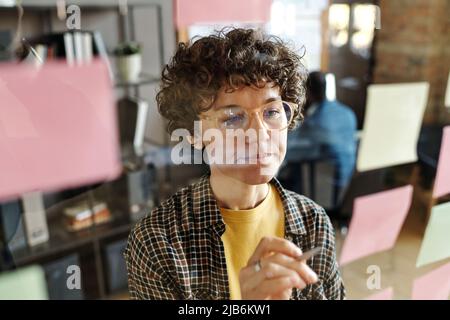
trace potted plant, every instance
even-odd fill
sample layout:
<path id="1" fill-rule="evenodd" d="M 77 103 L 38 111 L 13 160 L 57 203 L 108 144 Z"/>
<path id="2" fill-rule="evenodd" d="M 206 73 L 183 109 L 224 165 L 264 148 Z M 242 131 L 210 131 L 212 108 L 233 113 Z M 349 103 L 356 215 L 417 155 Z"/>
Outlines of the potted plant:
<path id="1" fill-rule="evenodd" d="M 133 42 L 127 42 L 121 44 L 114 49 L 114 55 L 116 56 L 117 66 L 120 78 L 124 81 L 130 82 L 134 82 L 138 81 L 140 73 L 141 73 L 142 65 L 141 47 L 140 44 Z"/>

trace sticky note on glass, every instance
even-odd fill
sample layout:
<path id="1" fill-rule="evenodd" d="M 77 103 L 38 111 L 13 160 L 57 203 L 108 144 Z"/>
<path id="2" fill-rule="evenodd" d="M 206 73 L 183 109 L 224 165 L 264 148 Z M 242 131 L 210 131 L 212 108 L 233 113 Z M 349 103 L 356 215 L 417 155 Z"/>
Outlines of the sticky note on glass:
<path id="1" fill-rule="evenodd" d="M 343 244 L 340 260 L 341 266 L 363 257 L 376 253 L 390 249 L 394 246 L 396 240 L 409 210 L 411 202 L 413 189 L 411 185 L 406 186 L 361 197 L 355 199 L 352 217 L 350 224 L 348 233 Z"/>
<path id="2" fill-rule="evenodd" d="M 243 1 L 239 0 L 230 0 L 226 1 L 218 0 L 196 0 L 194 4 L 191 0 L 176 0 L 174 5 L 175 9 L 174 19 L 177 26 L 183 28 L 196 24 L 214 23 L 227 22 L 225 23 L 236 22 L 242 22 L 246 23 L 257 22 L 268 22 L 270 19 L 272 0 Z"/>
<path id="3" fill-rule="evenodd" d="M 31 266 L 25 267 L 12 271 L 8 271 L 0 273 L 0 300 L 47 300 L 48 296 L 46 280 L 44 271 L 41 266 L 35 265 Z"/>
<path id="4" fill-rule="evenodd" d="M 433 197 L 436 198 L 443 196 L 450 193 L 450 126 L 443 127 L 442 139 L 439 158 L 438 163 L 435 180 L 433 191 Z"/>
<path id="5" fill-rule="evenodd" d="M 358 152 L 357 163 L 357 170 L 361 172 L 371 170 L 413 162 L 417 161 L 417 153 L 416 148 L 424 112 L 428 98 L 429 84 L 425 82 L 418 83 L 396 84 L 385 84 L 369 85 L 368 90 L 366 111 L 360 145 Z"/>
<path id="6" fill-rule="evenodd" d="M 365 298 L 365 300 L 392 300 L 393 298 L 393 288 L 391 287 L 388 288 L 374 294 L 369 296 L 370 297 Z"/>
<path id="7" fill-rule="evenodd" d="M 449 75 L 448 77 L 446 90 L 445 99 L 445 106 L 448 108 L 450 108 L 450 73 L 449 71 Z"/>
<path id="8" fill-rule="evenodd" d="M 450 202 L 442 204 L 433 207 L 425 232 L 416 264 L 417 267 L 442 260 L 446 258 L 450 257 Z"/>
<path id="9" fill-rule="evenodd" d="M 116 117 L 113 90 L 106 66 L 101 61 L 96 61 L 91 64 L 77 67 L 70 67 L 65 63 L 60 62 L 48 63 L 39 68 L 30 65 L 0 64 L 0 200 L 19 196 L 20 194 L 37 190 L 50 191 L 79 186 L 115 178 L 120 174 L 121 168 Z"/>
<path id="10" fill-rule="evenodd" d="M 416 279 L 413 284 L 412 297 L 413 300 L 448 300 L 450 293 L 450 262 Z"/>

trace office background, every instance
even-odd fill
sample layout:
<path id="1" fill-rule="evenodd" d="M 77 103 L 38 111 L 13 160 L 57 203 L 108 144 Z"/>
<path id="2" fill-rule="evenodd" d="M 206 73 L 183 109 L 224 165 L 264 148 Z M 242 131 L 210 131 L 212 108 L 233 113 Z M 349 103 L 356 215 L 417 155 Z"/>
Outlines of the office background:
<path id="1" fill-rule="evenodd" d="M 355 198 L 409 185 L 414 189 L 410 207 L 393 248 L 372 254 L 343 265 L 341 269 L 350 299 L 362 299 L 392 287 L 396 299 L 410 299 L 414 280 L 449 261 L 444 259 L 435 264 L 417 268 L 416 261 L 433 206 L 448 202 L 448 193 L 438 199 L 432 195 L 443 137 L 443 127 L 450 125 L 450 110 L 445 104 L 448 89 L 450 62 L 450 2 L 446 0 L 365 1 L 339 0 L 262 0 L 245 4 L 252 13 L 242 18 L 239 1 L 139 0 L 118 1 L 106 0 L 78 1 L 22 0 L 23 16 L 20 24 L 23 47 L 32 47 L 40 53 L 44 52 L 47 60 L 64 59 L 65 34 L 86 36 L 92 41 L 93 54 L 106 58 L 111 68 L 117 105 L 123 173 L 115 180 L 12 199 L 1 203 L 0 233 L 4 252 L 0 276 L 10 277 L 12 270 L 22 270 L 35 265 L 41 266 L 45 276 L 44 288 L 50 299 L 127 299 L 126 274 L 122 253 L 129 231 L 138 220 L 166 197 L 203 174 L 207 168 L 201 165 L 175 165 L 170 161 L 171 141 L 165 130 L 165 122 L 157 112 L 155 97 L 163 65 L 168 62 L 178 43 L 229 25 L 259 28 L 291 41 L 299 51 L 306 50 L 304 61 L 309 71 L 320 70 L 327 73 L 328 99 L 338 100 L 351 108 L 356 116 L 358 133 L 355 138 L 358 144 L 364 127 L 369 85 L 426 82 L 429 86 L 417 141 L 417 160 L 360 172 L 356 170 L 347 187 L 336 197 L 332 181 L 335 168 L 323 159 L 317 158 L 289 163 L 285 170 L 298 165 L 301 174 L 293 178 L 300 181 L 298 191 L 310 197 L 328 210 L 336 229 L 338 256 L 341 252 L 349 230 Z M 0 59 L 4 64 L 18 59 L 11 49 L 18 25 L 18 12 L 15 1 L 0 0 Z M 138 43 L 141 66 L 138 78 L 126 79 L 121 69 L 117 52 L 121 44 Z M 34 242 L 25 222 L 27 207 L 40 212 L 48 236 Z M 68 266 L 80 266 L 81 274 L 81 289 L 74 290 L 67 288 Z M 81 9 L 81 29 L 69 31 L 66 23 L 72 12 L 66 10 L 73 3 Z M 371 264 L 382 269 L 381 285 L 374 290 L 367 285 Z M 280 170 L 280 179 L 291 185 L 288 171 Z M 24 60 L 33 59 L 33 53 L 25 52 Z M 210 11 L 215 6 L 222 10 Z"/>

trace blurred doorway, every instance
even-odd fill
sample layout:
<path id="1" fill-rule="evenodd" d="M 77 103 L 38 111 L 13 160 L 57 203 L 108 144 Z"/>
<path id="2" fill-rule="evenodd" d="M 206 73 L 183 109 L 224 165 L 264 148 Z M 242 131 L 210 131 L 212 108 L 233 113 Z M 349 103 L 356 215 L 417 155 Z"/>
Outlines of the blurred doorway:
<path id="1" fill-rule="evenodd" d="M 377 4 L 378 0 L 333 0 L 329 8 L 328 17 L 329 39 L 328 46 L 328 72 L 334 73 L 336 80 L 336 95 L 338 100 L 352 108 L 357 116 L 358 124 L 358 129 L 361 129 L 363 123 L 366 99 L 366 91 L 367 87 L 372 81 L 374 58 L 375 27 L 379 27 L 380 19 Z"/>

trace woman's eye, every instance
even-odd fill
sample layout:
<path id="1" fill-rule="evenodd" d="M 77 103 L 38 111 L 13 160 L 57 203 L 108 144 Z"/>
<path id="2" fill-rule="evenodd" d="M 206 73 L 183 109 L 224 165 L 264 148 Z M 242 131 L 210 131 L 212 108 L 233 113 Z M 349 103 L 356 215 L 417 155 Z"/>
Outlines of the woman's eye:
<path id="1" fill-rule="evenodd" d="M 264 114 L 265 114 L 265 117 L 270 119 L 274 119 L 278 118 L 281 114 L 280 110 L 276 109 L 269 109 L 271 110 L 266 110 Z"/>
<path id="2" fill-rule="evenodd" d="M 222 120 L 222 124 L 226 125 L 227 126 L 232 126 L 242 122 L 243 120 L 243 116 L 241 115 L 232 115 L 234 116 L 229 116 L 223 119 Z"/>

